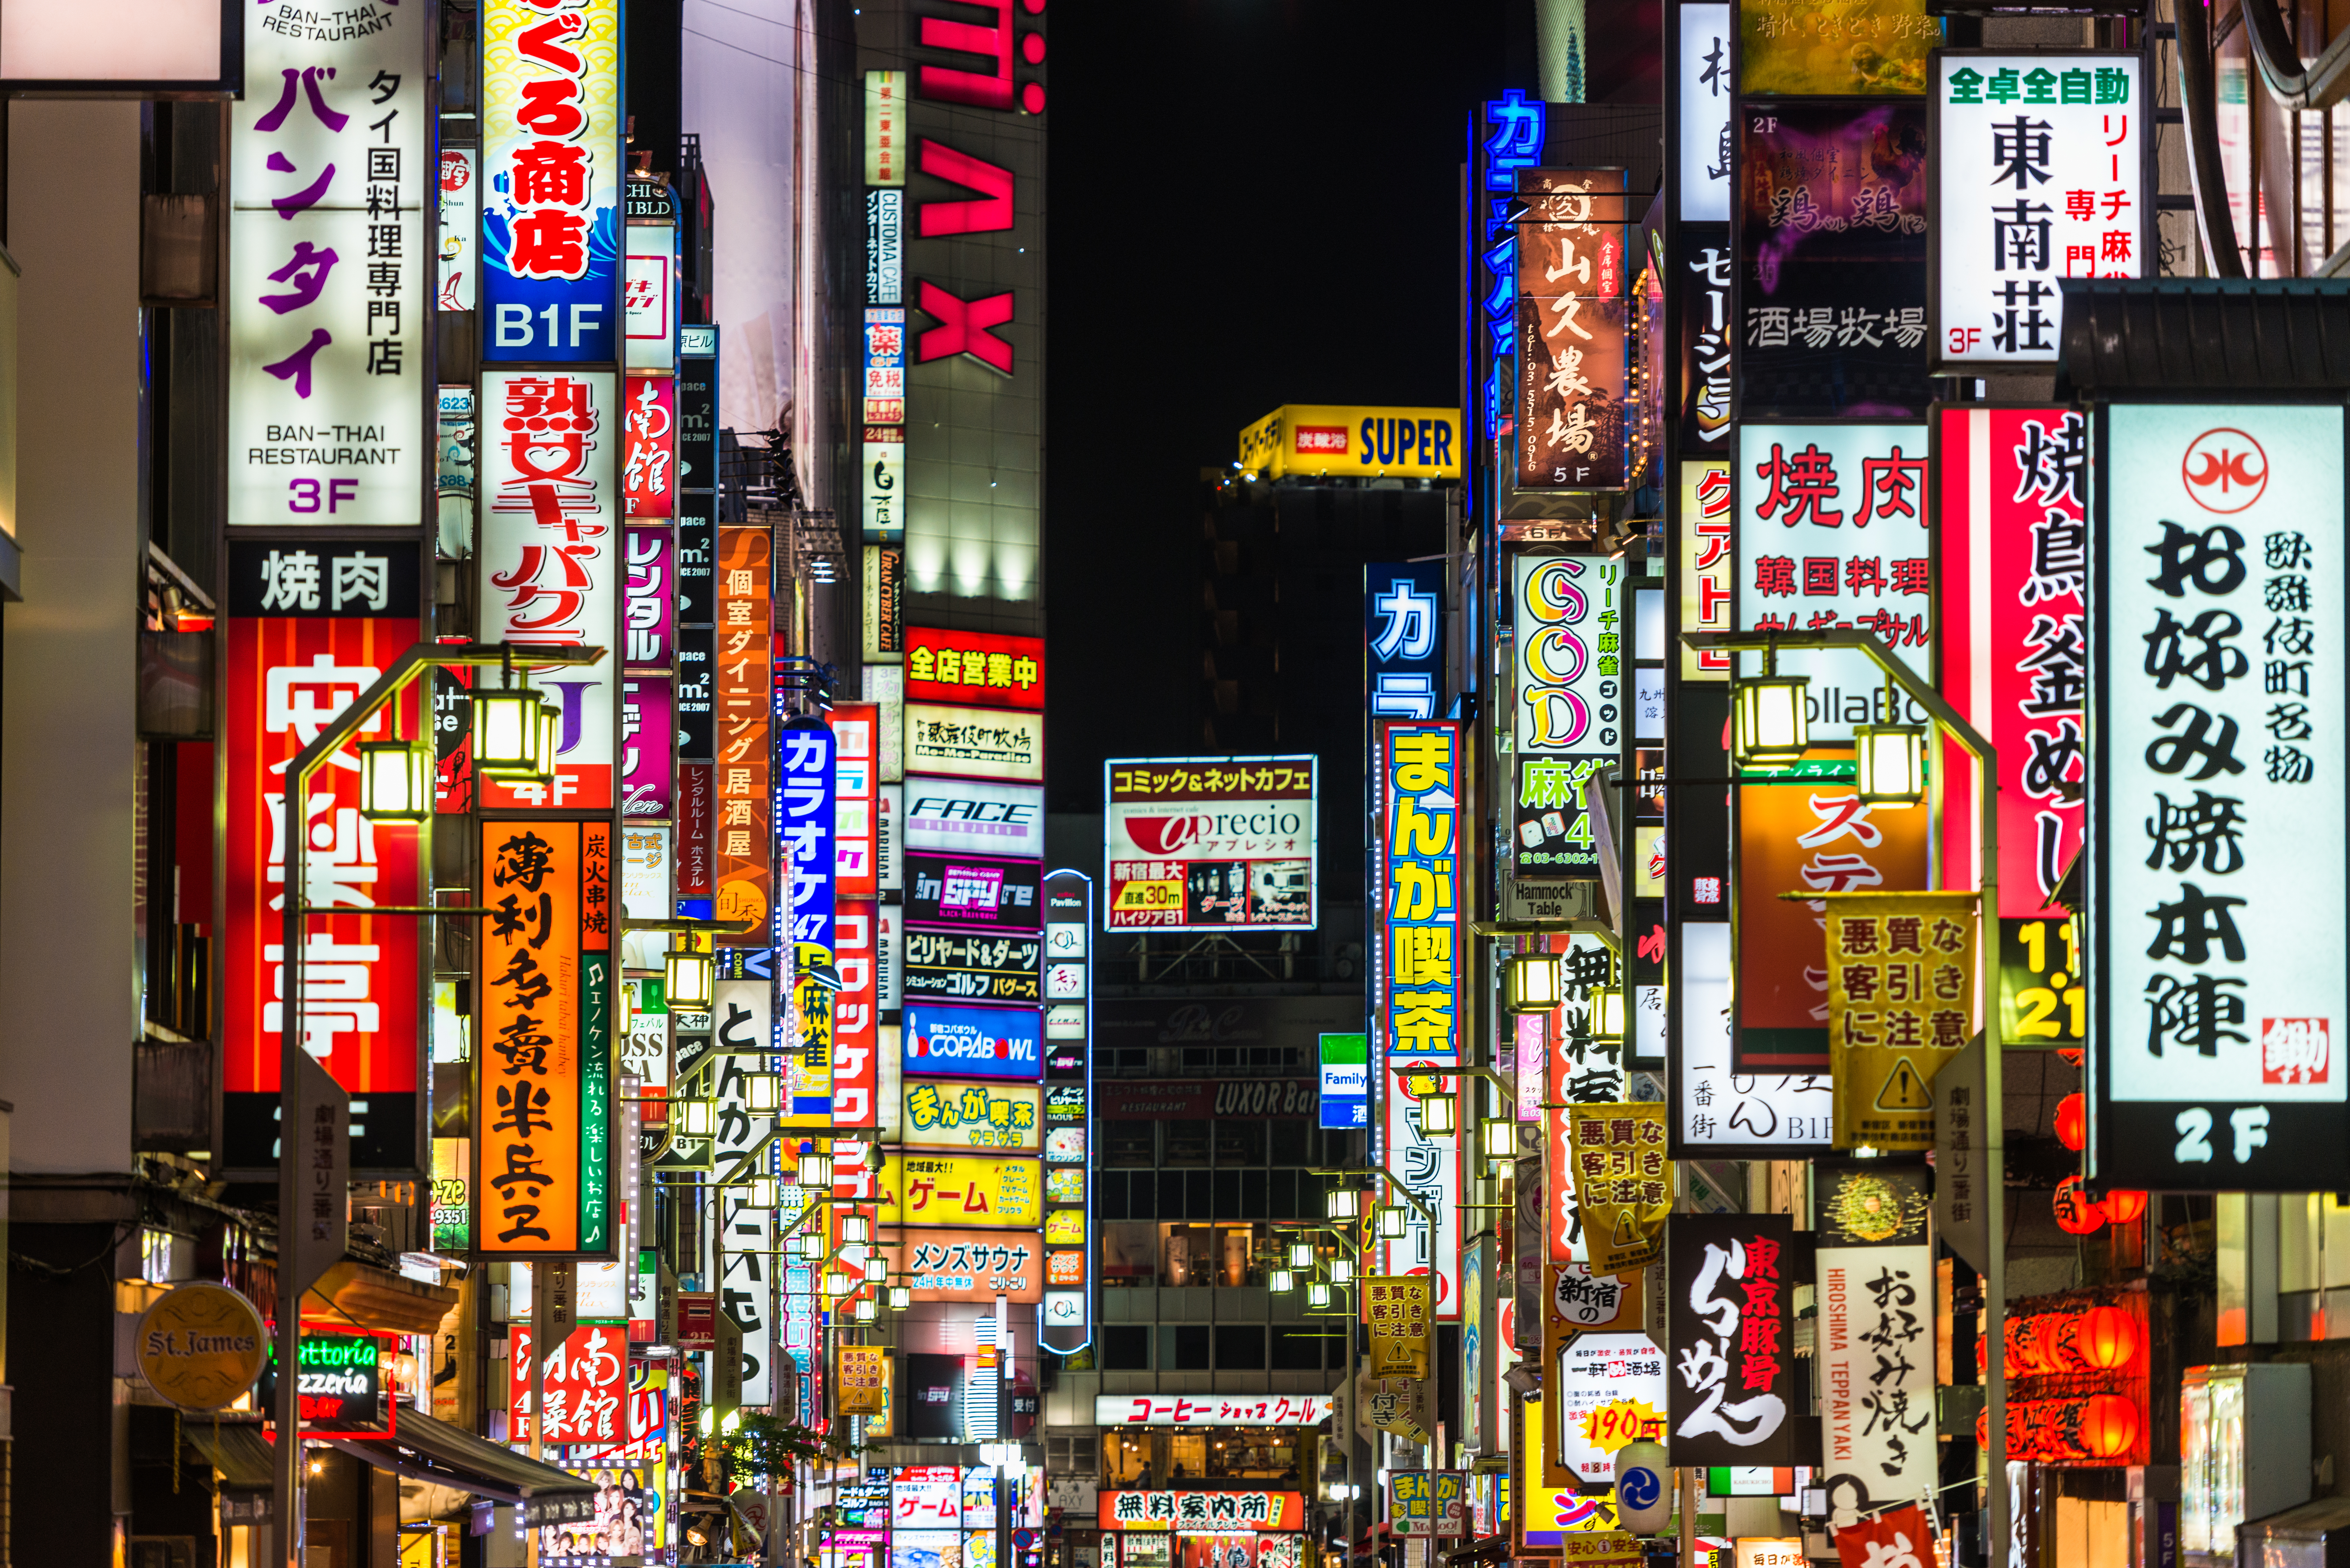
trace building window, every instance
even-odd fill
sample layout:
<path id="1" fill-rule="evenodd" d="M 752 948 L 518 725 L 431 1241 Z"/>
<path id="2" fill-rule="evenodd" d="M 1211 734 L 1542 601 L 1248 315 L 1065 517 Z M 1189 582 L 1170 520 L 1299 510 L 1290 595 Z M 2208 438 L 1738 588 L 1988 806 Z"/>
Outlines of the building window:
<path id="1" fill-rule="evenodd" d="M 1214 1123 L 1215 1160 L 1219 1167 L 1240 1166 L 1263 1166 L 1266 1161 L 1267 1123 L 1262 1120 L 1226 1119 Z"/>
<path id="2" fill-rule="evenodd" d="M 1319 1371 L 1325 1366 L 1326 1345 L 1333 1346 L 1329 1353 L 1333 1365 L 1343 1365 L 1343 1337 L 1336 1338 L 1330 1336 L 1344 1334 L 1340 1328 L 1305 1328 L 1285 1326 L 1274 1327 L 1271 1349 L 1271 1367 L 1277 1371 Z"/>
<path id="3" fill-rule="evenodd" d="M 1163 1371 L 1206 1371 L 1211 1369 L 1211 1328 L 1205 1324 L 1162 1324 L 1159 1326 L 1159 1369 Z"/>
<path id="4" fill-rule="evenodd" d="M 1266 1336 L 1264 1325 L 1221 1324 L 1215 1326 L 1215 1358 L 1218 1370 L 1263 1371 L 1265 1366 Z"/>
<path id="5" fill-rule="evenodd" d="M 1106 1325 L 1099 1327 L 1103 1369 L 1110 1371 L 1149 1371 L 1149 1328 L 1146 1325 Z"/>
<path id="6" fill-rule="evenodd" d="M 1149 1487 L 1153 1435 L 1146 1429 L 1139 1431 L 1111 1431 L 1101 1434 L 1101 1484 L 1111 1488 Z"/>
<path id="7" fill-rule="evenodd" d="M 1103 1161 L 1106 1168 L 1152 1168 L 1157 1163 L 1155 1142 L 1156 1123 L 1148 1121 L 1113 1121 L 1102 1122 Z"/>

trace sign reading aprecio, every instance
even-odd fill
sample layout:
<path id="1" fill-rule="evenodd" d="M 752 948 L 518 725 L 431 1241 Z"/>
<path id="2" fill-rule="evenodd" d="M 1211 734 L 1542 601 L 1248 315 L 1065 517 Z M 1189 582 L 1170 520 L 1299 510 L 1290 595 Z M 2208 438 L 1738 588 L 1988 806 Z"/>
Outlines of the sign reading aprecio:
<path id="1" fill-rule="evenodd" d="M 1312 929 L 1317 917 L 1314 879 L 1316 839 L 1315 758 L 1309 755 L 1108 761 L 1106 765 L 1107 927 L 1184 930 Z"/>

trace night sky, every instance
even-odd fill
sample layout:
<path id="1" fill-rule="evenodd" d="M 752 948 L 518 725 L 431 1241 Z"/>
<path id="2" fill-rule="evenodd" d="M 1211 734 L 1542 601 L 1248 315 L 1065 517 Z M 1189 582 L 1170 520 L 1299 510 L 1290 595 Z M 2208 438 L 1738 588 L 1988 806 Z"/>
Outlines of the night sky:
<path id="1" fill-rule="evenodd" d="M 1191 693 L 1200 677 L 1199 469 L 1230 463 L 1240 428 L 1284 402 L 1447 405 L 1457 403 L 1458 180 L 1471 110 L 1507 84 L 1534 85 L 1532 0 L 1461 0 L 1440 6 L 1391 0 L 1192 0 L 1130 6 L 1072 1 L 1051 9 L 1046 537 L 1051 809 L 1097 811 L 1105 755 L 1196 753 Z"/>

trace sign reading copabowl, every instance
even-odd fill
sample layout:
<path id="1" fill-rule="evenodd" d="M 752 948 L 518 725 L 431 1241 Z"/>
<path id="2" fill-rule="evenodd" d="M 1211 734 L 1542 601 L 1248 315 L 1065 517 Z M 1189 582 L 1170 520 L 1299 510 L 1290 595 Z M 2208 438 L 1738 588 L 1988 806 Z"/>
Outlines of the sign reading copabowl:
<path id="1" fill-rule="evenodd" d="M 1932 332 L 1935 359 L 1941 368 L 2054 364 L 2058 358 L 2059 279 L 2147 276 L 2152 215 L 2143 150 L 2147 120 L 2137 55 L 2054 50 L 1992 54 L 1938 51 L 1933 57 Z"/>
<path id="2" fill-rule="evenodd" d="M 2350 756 L 2350 711 L 2345 711 L 2345 415 L 2339 405 L 2118 405 L 2100 410 L 2096 430 L 2097 515 L 2091 594 L 2090 956 L 2094 1106 L 2089 1169 L 2100 1179 L 2132 1188 L 2295 1191 L 2350 1182 L 2350 1143 L 2343 1138 L 2345 1067 L 2333 1059 L 2332 1032 L 2350 1016 L 2345 948 L 2350 944 L 2350 845 L 2320 826 L 2343 821 Z"/>

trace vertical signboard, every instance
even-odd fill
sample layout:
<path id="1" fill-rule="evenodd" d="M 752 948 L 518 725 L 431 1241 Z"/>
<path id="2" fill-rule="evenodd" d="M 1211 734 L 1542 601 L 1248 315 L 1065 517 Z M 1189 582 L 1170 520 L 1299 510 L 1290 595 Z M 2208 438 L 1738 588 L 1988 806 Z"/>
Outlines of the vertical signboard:
<path id="1" fill-rule="evenodd" d="M 481 409 L 480 611 L 484 641 L 619 647 L 622 566 L 617 460 L 621 436 L 616 376 L 603 372 L 484 371 Z M 542 675 L 536 684 L 563 710 L 553 781 L 478 779 L 482 807 L 609 808 L 615 802 L 615 753 L 620 659 L 608 655 L 599 664 Z"/>
<path id="2" fill-rule="evenodd" d="M 1317 919 L 1314 876 L 1317 837 L 1315 757 L 1308 756 L 1107 760 L 1105 764 L 1107 928 L 1184 930 L 1312 929 Z"/>
<path id="3" fill-rule="evenodd" d="M 674 379 L 669 376 L 632 375 L 627 376 L 623 437 L 622 491 L 629 518 L 667 519 L 674 510 L 673 442 L 676 424 Z"/>
<path id="4" fill-rule="evenodd" d="M 2074 410 L 1973 405 L 1939 409 L 1936 433 L 1939 517 L 1937 618 L 1943 694 L 1999 752 L 2000 914 L 2012 927 L 2053 911 L 2049 901 L 2082 845 L 2087 670 L 2085 590 L 2089 555 L 2087 421 Z M 1953 744 L 1938 753 L 1947 772 L 1946 805 L 1942 877 L 1945 886 L 1970 886 L 1978 880 L 1981 849 L 1974 834 L 1976 784 L 1973 760 Z"/>
<path id="5" fill-rule="evenodd" d="M 1798 1454 L 1794 1343 L 1794 1290 L 1810 1280 L 1788 1217 L 1772 1214 L 1675 1215 L 1668 1234 L 1669 1324 L 1673 1357 L 1665 1440 L 1676 1466 L 1789 1466 Z"/>
<path id="6" fill-rule="evenodd" d="M 477 1250 L 498 1256 L 556 1258 L 606 1252 L 613 1245 L 608 1215 L 611 1054 L 608 1006 L 612 968 L 611 829 L 607 823 L 485 821 L 481 831 L 483 896 L 492 913 L 481 922 L 481 1046 L 474 1140 Z"/>
<path id="7" fill-rule="evenodd" d="M 1520 174 L 1540 164 L 1545 139 L 1546 117 L 1542 100 L 1527 101 L 1523 91 L 1513 88 L 1485 103 L 1475 133 L 1474 178 L 1469 196 L 1470 360 L 1471 407 L 1462 412 L 1487 446 L 1505 437 L 1517 414 L 1514 371 L 1518 336 L 1516 189 Z"/>
<path id="8" fill-rule="evenodd" d="M 2058 359 L 2059 279 L 2149 275 L 2147 246 L 2155 221 L 2143 151 L 2148 118 L 2141 91 L 2143 62 L 2137 53 L 1939 51 L 1931 57 L 1932 350 L 1937 370 L 1974 374 L 1984 369 L 2046 369 Z"/>
<path id="9" fill-rule="evenodd" d="M 224 691 L 226 926 L 222 1167 L 255 1172 L 276 1167 L 283 1003 L 286 765 L 419 639 L 419 546 L 412 541 L 373 543 L 290 538 L 264 544 L 239 540 L 229 545 L 227 671 Z M 307 804 L 307 903 L 317 911 L 306 924 L 302 1037 L 307 1052 L 369 1113 L 352 1134 L 354 1168 L 413 1172 L 420 1159 L 419 920 L 369 915 L 371 908 L 421 903 L 420 834 L 412 824 L 370 823 L 359 814 L 356 745 L 312 775 Z M 420 688 L 362 726 L 358 742 L 421 733 Z"/>
<path id="10" fill-rule="evenodd" d="M 2350 1147 L 2341 1136 L 2346 1071 L 2332 1059 L 2332 1031 L 2345 1020 L 2345 910 L 2350 909 L 2350 854 L 2338 833 L 2313 830 L 2344 819 L 2350 721 L 2345 689 L 2344 412 L 2340 406 L 2114 404 L 2100 410 L 2096 431 L 2097 510 L 2091 594 L 2090 909 L 2089 988 L 2093 1100 L 2089 1168 L 2105 1182 L 2167 1189 L 2304 1190 L 2350 1180 Z"/>
<path id="11" fill-rule="evenodd" d="M 1816 1288 L 1815 1380 L 1821 1404 L 1822 1463 L 1815 1484 L 1825 1484 L 1842 1505 L 1864 1511 L 1929 1494 L 1937 1485 L 1938 1452 L 1934 1402 L 1937 1295 L 1934 1249 L 1926 1229 L 1930 1202 L 1921 1168 L 1873 1160 L 1856 1164 L 1821 1162 L 1814 1168 Z"/>
<path id="12" fill-rule="evenodd" d="M 1426 1276 L 1437 1319 L 1457 1323 L 1461 1301 L 1461 1151 L 1458 1133 L 1434 1137 L 1423 1130 L 1420 1102 L 1409 1092 L 1413 1079 L 1401 1072 L 1388 1072 L 1382 1085 L 1382 1146 L 1388 1152 L 1388 1166 L 1402 1187 L 1436 1216 L 1432 1226 L 1420 1210 L 1406 1202 L 1405 1235 L 1379 1245 L 1386 1273 L 1396 1276 Z M 1449 1075 L 1437 1079 L 1448 1095 L 1458 1091 L 1459 1080 Z"/>
<path id="13" fill-rule="evenodd" d="M 429 487 L 430 407 L 424 338 L 434 300 L 428 195 L 434 183 L 425 88 L 437 46 L 424 7 L 376 7 L 362 26 L 289 0 L 262 0 L 244 18 L 245 93 L 232 107 L 228 334 L 228 519 L 233 525 L 420 525 Z M 136 26 L 91 16 L 99 26 Z"/>
<path id="14" fill-rule="evenodd" d="M 1626 484 L 1628 348 L 1626 237 L 1627 216 L 1624 171 L 1540 170 L 1522 175 L 1518 186 L 1530 209 L 1518 226 L 1518 278 L 1521 353 L 1517 372 L 1517 487 L 1521 489 L 1617 489 Z"/>
<path id="15" fill-rule="evenodd" d="M 485 0 L 481 18 L 483 166 L 482 355 L 488 361 L 618 364 L 620 359 L 622 190 L 619 0 L 580 0 L 551 12 L 527 0 Z"/>
<path id="16" fill-rule="evenodd" d="M 1373 563 L 1365 565 L 1366 686 L 1369 713 L 1375 718 L 1434 720 L 1442 696 L 1444 651 L 1440 614 L 1444 592 L 1441 562 Z"/>
<path id="17" fill-rule="evenodd" d="M 743 1403 L 769 1403 L 776 1390 L 775 1272 L 779 1272 L 774 1210 L 752 1205 L 748 1183 L 737 1182 L 719 1189 L 719 1218 L 712 1239 L 720 1308 L 740 1330 Z M 737 1036 L 756 1044 L 755 1055 L 731 1053 L 720 1056 L 713 1071 L 717 1111 L 711 1153 L 712 1173 L 722 1177 L 741 1169 L 754 1147 L 764 1142 L 773 1120 L 750 1111 L 745 1073 L 773 1071 L 770 981 L 721 981 L 720 1010 L 734 1016 L 723 993 L 730 984 L 743 987 L 741 1012 L 753 1014 Z M 718 1049 L 728 1049 L 723 1032 Z"/>
<path id="18" fill-rule="evenodd" d="M 1741 629 L 1857 629 L 1876 636 L 1920 678 L 1929 677 L 1933 635 L 1927 429 L 1921 424 L 1778 425 L 1742 423 L 1737 433 L 1737 616 Z M 1806 699 L 1814 742 L 1850 742 L 1855 724 L 1924 724 L 1928 718 L 1912 699 L 1899 698 L 1900 718 L 1887 720 L 1887 680 L 1868 657 L 1855 650 L 1780 652 L 1779 671 L 1810 678 Z M 1742 654 L 1742 673 L 1761 673 L 1762 656 Z"/>
<path id="19" fill-rule="evenodd" d="M 1513 559 L 1516 666 L 1513 705 L 1518 794 L 1512 822 L 1512 864 L 1520 877 L 1596 877 L 1600 858 L 1590 819 L 1586 784 L 1598 770 L 1620 757 L 1627 700 L 1622 672 L 1624 652 L 1617 600 L 1623 568 L 1618 562 L 1588 556 L 1519 556 Z"/>
<path id="20" fill-rule="evenodd" d="M 1461 791 L 1464 786 L 1460 726 L 1450 721 L 1380 721 L 1375 725 L 1374 828 L 1379 835 L 1376 878 L 1383 929 L 1377 937 L 1373 1006 L 1386 1058 L 1455 1059 L 1462 1020 L 1463 992 L 1459 962 L 1467 950 L 1461 939 L 1463 907 L 1459 833 Z"/>
<path id="21" fill-rule="evenodd" d="M 719 939 L 733 945 L 767 947 L 774 941 L 767 930 L 774 909 L 774 822 L 770 792 L 772 723 L 772 535 L 764 526 L 730 526 L 718 529 L 715 672 L 714 860 L 716 876 L 715 916 L 718 919 L 757 922 L 747 935 Z"/>
<path id="22" fill-rule="evenodd" d="M 777 750 L 775 807 L 778 856 L 776 869 L 777 940 L 779 951 L 793 954 L 789 981 L 798 1033 L 789 1042 L 785 1091 L 790 1126 L 831 1126 L 835 990 L 816 977 L 818 968 L 832 965 L 836 931 L 834 793 L 836 777 L 835 735 L 822 717 L 794 718 L 781 730 Z"/>
<path id="23" fill-rule="evenodd" d="M 1090 1262 L 1097 1254 L 1091 1153 L 1087 1147 L 1092 1104 L 1092 1000 L 1091 935 L 1094 926 L 1092 880 L 1076 870 L 1055 870 L 1045 877 L 1044 989 L 1053 1047 L 1045 1061 L 1045 1285 L 1039 1319 L 1039 1345 L 1063 1355 L 1090 1345 L 1094 1331 L 1095 1282 Z"/>

